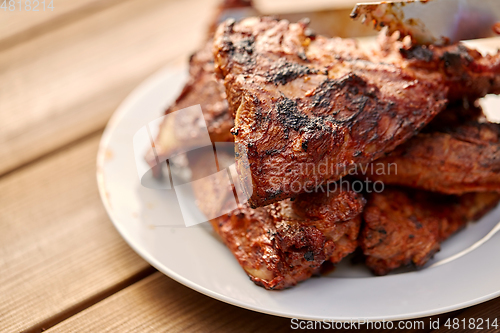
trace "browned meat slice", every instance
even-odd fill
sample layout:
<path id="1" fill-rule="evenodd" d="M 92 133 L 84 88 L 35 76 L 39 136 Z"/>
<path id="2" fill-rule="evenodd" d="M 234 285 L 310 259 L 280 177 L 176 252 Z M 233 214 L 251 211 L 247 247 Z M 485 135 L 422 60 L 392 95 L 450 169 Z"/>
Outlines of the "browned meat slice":
<path id="1" fill-rule="evenodd" d="M 189 68 L 190 77 L 176 101 L 166 110 L 165 114 L 171 114 L 161 125 L 155 148 L 160 162 L 181 148 L 178 144 L 188 142 L 195 145 L 199 140 L 202 145 L 206 134 L 205 124 L 212 141 L 217 142 L 234 141 L 230 130 L 233 125 L 233 120 L 229 113 L 224 86 L 215 79 L 213 57 L 211 50 L 212 43 L 210 39 L 203 48 L 191 57 Z M 200 103 L 204 119 L 193 117 L 191 113 L 174 112 Z M 151 151 L 146 157 L 149 164 L 153 166 L 156 164 L 154 153 Z"/>
<path id="2" fill-rule="evenodd" d="M 374 181 L 381 181 L 386 184 L 404 185 L 448 194 L 460 194 L 469 192 L 490 191 L 500 191 L 500 125 L 489 123 L 470 122 L 456 127 L 443 127 L 440 132 L 420 133 L 384 158 L 374 161 L 370 167 L 366 168 L 369 178 Z"/>
<path id="3" fill-rule="evenodd" d="M 374 63 L 350 40 L 312 36 L 305 23 L 292 24 L 267 18 L 250 18 L 237 23 L 229 21 L 219 27 L 214 42 L 217 72 L 224 78 L 230 110 L 235 116 L 234 134 L 239 156 L 248 156 L 248 165 L 244 158 L 238 160 L 238 169 L 249 167 L 251 176 L 247 190 L 251 193 L 250 204 L 254 207 L 261 206 L 287 198 L 294 197 L 303 191 L 311 189 L 327 180 L 336 180 L 357 164 L 369 162 L 392 150 L 412 136 L 445 107 L 447 89 L 442 80 L 430 79 L 395 64 Z"/>
<path id="4" fill-rule="evenodd" d="M 214 61 L 212 51 L 213 35 L 218 24 L 229 17 L 241 18 L 247 16 L 254 15 L 258 12 L 253 8 L 251 0 L 223 0 L 218 7 L 208 31 L 208 40 L 199 51 L 192 55 L 189 62 L 189 79 L 178 98 L 165 112 L 165 114 L 173 114 L 161 124 L 159 133 L 155 143 L 155 149 L 160 161 L 164 161 L 168 156 L 182 148 L 187 148 L 188 143 L 196 146 L 199 143 L 203 144 L 206 137 L 206 129 L 208 133 L 212 142 L 228 142 L 234 140 L 230 132 L 235 120 L 227 113 L 228 107 L 225 91 L 223 84 L 217 80 L 214 74 Z M 173 113 L 176 111 L 199 104 L 203 112 L 203 118 L 187 113 Z M 147 154 L 146 159 L 151 166 L 156 165 L 156 159 L 152 150 Z"/>
<path id="5" fill-rule="evenodd" d="M 449 89 L 447 96 L 449 100 L 461 100 L 466 97 L 471 101 L 489 94 L 500 94 L 500 53 L 484 56 L 476 50 L 470 49 L 460 43 L 446 46 L 427 45 L 412 45 L 408 43 L 397 41 L 398 32 L 392 36 L 380 35 L 379 40 L 380 48 L 375 50 L 371 55 L 372 61 L 390 62 L 398 66 L 404 65 L 409 71 L 414 71 L 417 75 L 429 78 L 433 77 L 437 80 L 444 79 L 444 83 Z"/>
<path id="6" fill-rule="evenodd" d="M 366 201 L 361 195 L 345 188 L 326 193 L 322 191 L 310 193 L 302 193 L 294 200 L 292 206 L 294 213 L 298 216 L 302 225 L 313 225 L 317 228 L 329 239 L 333 240 L 335 247 L 328 259 L 331 263 L 336 264 L 340 262 L 345 256 L 355 251 L 358 245 L 357 239 L 359 234 L 361 218 L 361 213 Z"/>
<path id="7" fill-rule="evenodd" d="M 468 221 L 477 220 L 497 204 L 500 199 L 500 195 L 494 192 L 476 193 L 471 193 L 460 196 L 448 196 L 410 189 L 388 188 L 381 193 L 372 193 L 369 197 L 363 215 L 365 223 L 360 238 L 360 244 L 366 257 L 366 264 L 376 275 L 383 275 L 400 266 L 412 264 L 418 267 L 423 266 L 440 248 L 440 243 L 457 231 L 465 226 Z"/>
<path id="8" fill-rule="evenodd" d="M 229 130 L 232 126 L 232 120 L 228 112 L 228 107 L 224 87 L 217 80 L 214 73 L 214 63 L 213 56 L 211 52 L 212 40 L 209 40 L 200 51 L 191 56 L 189 64 L 189 69 L 190 77 L 188 82 L 185 86 L 174 104 L 167 109 L 165 113 L 169 114 L 181 109 L 200 103 L 211 140 L 220 142 L 233 141 L 232 135 Z M 173 130 L 184 131 L 184 127 Z M 196 123 L 193 123 L 193 128 L 195 128 Z"/>
<path id="9" fill-rule="evenodd" d="M 210 221 L 214 229 L 228 247 L 253 282 L 267 289 L 281 289 L 291 287 L 315 274 L 319 274 L 321 266 L 327 259 L 336 264 L 344 257 L 356 249 L 361 222 L 361 215 L 366 200 L 354 192 L 344 189 L 331 192 L 320 192 L 300 195 L 295 201 L 286 200 L 264 207 L 253 209 L 247 204 L 241 204 L 233 211 Z M 221 194 L 220 185 L 211 183 L 207 178 L 201 178 L 197 174 L 207 172 L 205 164 L 202 158 L 191 162 L 194 178 L 204 180 L 204 184 L 194 189 L 200 209 L 208 215 L 212 215 L 214 210 L 227 204 Z"/>
<path id="10" fill-rule="evenodd" d="M 281 289 L 290 287 L 319 273 L 320 267 L 324 261 L 330 259 L 333 263 L 337 263 L 348 254 L 353 252 L 357 246 L 357 239 L 361 222 L 360 215 L 350 220 L 332 222 L 302 220 L 296 213 L 289 199 L 278 203 L 255 209 L 250 208 L 247 204 L 239 206 L 237 210 L 211 221 L 212 226 L 232 252 L 242 267 L 255 283 L 269 289 Z M 326 227 L 328 231 L 322 230 L 320 226 Z"/>
<path id="11" fill-rule="evenodd" d="M 451 131 L 455 128 L 462 125 L 473 122 L 488 122 L 478 101 L 474 102 L 470 102 L 466 99 L 448 104 L 445 110 L 439 113 L 427 126 L 423 128 L 421 132 L 426 133 Z"/>

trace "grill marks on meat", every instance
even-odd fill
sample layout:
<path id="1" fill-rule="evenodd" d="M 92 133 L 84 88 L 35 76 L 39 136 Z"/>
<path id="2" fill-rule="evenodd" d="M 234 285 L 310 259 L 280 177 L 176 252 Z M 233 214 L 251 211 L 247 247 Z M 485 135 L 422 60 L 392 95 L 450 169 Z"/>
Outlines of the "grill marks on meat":
<path id="1" fill-rule="evenodd" d="M 254 210 L 245 205 L 230 213 L 210 221 L 214 229 L 228 247 L 253 282 L 267 289 L 282 289 L 290 287 L 319 273 L 320 266 L 334 250 L 334 245 L 331 240 L 327 241 L 323 234 L 316 227 L 303 227 L 296 221 L 289 219 L 283 219 L 277 216 L 276 207 L 262 208 Z"/>
<path id="2" fill-rule="evenodd" d="M 347 255 L 354 252 L 358 245 L 358 237 L 360 229 L 361 216 L 366 200 L 359 194 L 353 191 L 347 191 L 344 187 L 342 190 L 329 193 L 320 192 L 310 193 L 304 193 L 298 196 L 292 205 L 294 211 L 301 219 L 303 224 L 308 225 L 313 225 L 334 241 L 335 247 L 328 260 L 334 264 L 338 263 Z"/>
<path id="3" fill-rule="evenodd" d="M 314 200 L 306 196 L 299 198 L 300 206 L 296 205 L 288 199 L 268 206 L 255 209 L 250 208 L 247 204 L 241 205 L 234 211 L 221 217 L 211 220 L 212 226 L 237 259 L 242 267 L 255 283 L 269 289 L 281 289 L 290 287 L 319 273 L 321 265 L 327 260 L 336 263 L 356 249 L 358 236 L 361 224 L 360 214 L 363 208 L 364 200 L 358 195 L 350 192 L 348 196 L 340 193 L 330 193 L 329 201 L 323 201 L 322 206 L 317 206 Z M 347 198 L 351 207 L 355 207 L 355 211 L 348 215 L 348 220 L 340 219 L 337 210 L 339 205 L 344 204 Z M 300 210 L 304 206 L 323 211 L 322 220 L 315 217 L 302 217 L 306 214 Z M 320 194 L 326 197 L 325 193 Z"/>
<path id="4" fill-rule="evenodd" d="M 395 173 L 373 174 L 367 175 L 374 181 L 381 181 L 386 184 L 403 185 L 448 194 L 461 194 L 469 192 L 495 191 L 500 192 L 500 125 L 469 120 L 457 126 L 449 116 L 443 115 L 444 119 L 452 120 L 450 124 L 445 125 L 440 122 L 431 125 L 430 132 L 420 133 L 384 158 L 374 161 L 374 165 L 384 165 L 384 171 L 390 165 L 398 171 Z M 472 113 L 476 112 L 473 108 Z"/>
<path id="5" fill-rule="evenodd" d="M 391 184 L 421 188 L 438 192 L 464 195 L 452 196 L 416 190 L 390 187 L 381 193 L 370 195 L 364 213 L 364 225 L 360 238 L 360 244 L 366 256 L 366 263 L 375 274 L 383 275 L 398 267 L 411 264 L 421 268 L 440 247 L 440 243 L 464 226 L 469 221 L 477 220 L 499 203 L 500 193 L 490 192 L 500 190 L 498 166 L 494 166 L 500 163 L 499 152 L 500 127 L 496 124 L 487 123 L 480 107 L 469 104 L 456 103 L 450 106 L 436 117 L 423 131 L 386 157 L 372 162 L 378 166 L 383 163 L 385 171 L 391 165 L 396 165 L 397 173 L 387 174 L 370 174 L 369 178 Z M 483 193 L 462 193 L 476 191 Z"/>
<path id="6" fill-rule="evenodd" d="M 312 35 L 303 23 L 295 24 L 263 18 L 247 20 L 240 24 L 226 23 L 215 40 L 217 71 L 225 78 L 226 89 L 215 77 L 211 40 L 190 59 L 190 78 L 176 102 L 167 110 L 167 114 L 200 103 L 212 141 L 232 141 L 231 127 L 240 151 L 248 155 L 253 178 L 252 206 L 272 204 L 254 209 L 248 204 L 239 205 L 237 209 L 210 222 L 254 283 L 269 289 L 288 288 L 319 273 L 325 261 L 336 263 L 357 248 L 361 223 L 361 213 L 366 202 L 358 193 L 344 190 L 327 193 L 303 193 L 278 186 L 297 182 L 301 190 L 313 188 L 327 179 L 336 179 L 354 163 L 365 163 L 393 149 L 424 126 L 444 105 L 445 98 L 453 101 L 466 97 L 472 100 L 485 94 L 500 92 L 500 56 L 483 56 L 460 45 L 441 47 L 408 46 L 392 37 L 381 37 L 381 47 L 365 54 L 351 40 L 329 39 Z M 400 266 L 411 264 L 421 267 L 439 250 L 440 243 L 465 225 L 467 221 L 478 219 L 499 202 L 500 195 L 490 192 L 448 196 L 410 189 L 389 188 L 382 193 L 371 195 L 363 215 L 365 221 L 359 242 L 367 258 L 366 262 L 375 274 L 382 275 Z M 451 109 L 440 113 L 422 132 L 379 162 L 397 164 L 397 176 L 378 180 L 388 183 L 419 187 L 436 191 L 456 193 L 499 190 L 499 133 L 498 125 L 485 124 L 479 107 Z M 210 215 L 228 203 L 219 184 L 208 183 L 194 189 L 200 209 Z M 187 119 L 178 115 L 160 128 L 160 136 L 170 133 L 196 135 L 199 119 Z M 199 155 L 196 160 L 190 159 L 194 178 L 201 179 L 208 171 Z M 169 155 L 177 148 L 168 145 L 168 140 L 159 140 L 166 144 L 155 147 L 160 155 Z M 323 178 L 326 170 L 333 166 L 338 170 Z M 277 201 L 292 196 L 295 200 Z"/>
<path id="7" fill-rule="evenodd" d="M 465 226 L 468 221 L 476 220 L 480 218 L 492 208 L 497 205 L 500 199 L 500 194 L 492 192 L 466 194 L 462 196 L 448 196 L 416 190 L 406 190 L 398 188 L 387 188 L 381 193 L 374 193 L 369 196 L 363 215 L 365 224 L 360 237 L 360 245 L 366 257 L 366 264 L 376 275 L 384 275 L 398 267 L 412 264 L 417 267 L 422 267 L 440 248 L 440 243 Z"/>
<path id="8" fill-rule="evenodd" d="M 313 74 L 317 74 L 318 71 L 307 66 L 301 64 L 288 62 L 285 58 L 281 58 L 283 59 L 279 59 L 277 63 L 272 65 L 269 72 L 265 74 L 268 81 L 272 82 L 276 85 L 284 85 L 300 77 Z"/>
<path id="9" fill-rule="evenodd" d="M 449 89 L 447 99 L 452 100 L 460 100 L 466 97 L 471 101 L 489 94 L 500 94 L 500 53 L 484 56 L 476 50 L 470 49 L 460 43 L 445 46 L 427 45 L 409 45 L 404 42 L 396 41 L 399 37 L 397 33 L 392 36 L 387 36 L 383 33 L 379 37 L 379 43 L 382 47 L 376 52 L 372 59 L 397 64 L 406 64 L 408 70 L 418 72 L 419 75 L 444 79 L 445 84 Z"/>
<path id="10" fill-rule="evenodd" d="M 241 204 L 233 211 L 210 221 L 214 229 L 233 254 L 253 282 L 267 289 L 282 289 L 290 287 L 319 273 L 322 264 L 327 260 L 336 263 L 355 250 L 361 224 L 361 213 L 366 201 L 361 195 L 346 189 L 336 191 L 300 194 L 295 201 L 286 200 L 264 207 L 253 209 L 247 204 Z M 209 178 L 201 178 L 201 175 L 210 174 L 201 156 L 189 159 L 194 178 L 198 179 L 197 186 L 194 190 L 200 209 L 210 216 L 214 209 L 220 210 L 229 201 L 221 197 L 222 191 L 218 191 L 219 185 L 211 183 Z M 218 158 L 223 158 L 222 153 L 218 152 Z"/>
<path id="11" fill-rule="evenodd" d="M 249 202 L 252 207 L 262 206 L 298 195 L 302 191 L 311 189 L 328 180 L 337 180 L 356 164 L 369 162 L 392 150 L 413 135 L 437 114 L 445 105 L 446 87 L 438 80 L 427 80 L 392 64 L 374 63 L 351 40 L 310 37 L 305 23 L 291 24 L 266 18 L 250 18 L 239 23 L 227 22 L 219 27 L 214 42 L 216 70 L 224 79 L 230 110 L 235 116 L 234 134 L 238 153 L 242 156 L 247 155 L 251 177 L 250 188 L 245 189 L 251 194 Z M 238 167 L 243 169 L 247 164 L 238 159 Z M 295 184 L 296 191 L 290 187 Z"/>

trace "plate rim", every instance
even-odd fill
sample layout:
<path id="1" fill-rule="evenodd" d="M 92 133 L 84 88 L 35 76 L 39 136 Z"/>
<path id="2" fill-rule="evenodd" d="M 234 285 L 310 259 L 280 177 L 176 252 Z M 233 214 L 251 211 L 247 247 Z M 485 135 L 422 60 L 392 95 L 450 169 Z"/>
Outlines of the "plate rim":
<path id="1" fill-rule="evenodd" d="M 133 250 L 147 262 L 154 267 L 160 272 L 179 283 L 204 295 L 226 303 L 235 306 L 256 312 L 290 319 L 309 320 L 314 320 L 318 321 L 331 319 L 307 316 L 302 317 L 283 312 L 269 310 L 246 304 L 238 300 L 208 289 L 186 278 L 162 264 L 144 248 L 137 245 L 133 238 L 129 236 L 125 229 L 121 224 L 117 222 L 118 218 L 113 215 L 113 210 L 108 199 L 104 182 L 104 166 L 106 155 L 106 150 L 116 129 L 129 110 L 131 105 L 135 102 L 141 99 L 143 95 L 156 85 L 165 80 L 166 73 L 171 73 L 177 71 L 187 71 L 187 65 L 176 66 L 170 64 L 163 67 L 145 79 L 130 92 L 113 113 L 106 126 L 99 143 L 96 164 L 96 175 L 99 194 L 105 208 L 106 212 L 114 226 L 120 235 Z M 398 315 L 386 317 L 366 318 L 362 318 L 368 321 L 392 321 L 409 320 L 432 316 L 451 312 L 480 304 L 500 296 L 500 288 L 496 292 L 473 299 L 469 301 L 432 310 L 408 313 L 404 315 Z M 341 319 L 330 320 L 334 322 L 347 322 L 353 319 Z"/>

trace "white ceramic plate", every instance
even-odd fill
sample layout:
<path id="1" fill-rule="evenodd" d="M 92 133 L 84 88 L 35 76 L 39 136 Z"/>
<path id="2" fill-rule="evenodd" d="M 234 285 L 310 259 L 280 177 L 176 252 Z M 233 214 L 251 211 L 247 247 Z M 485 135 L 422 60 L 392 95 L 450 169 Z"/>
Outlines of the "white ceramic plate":
<path id="1" fill-rule="evenodd" d="M 399 320 L 433 315 L 458 309 L 486 301 L 500 295 L 500 232 L 471 252 L 447 263 L 442 261 L 468 248 L 489 233 L 500 219 L 500 208 L 496 209 L 477 223 L 472 225 L 443 244 L 442 249 L 428 266 L 440 262 L 444 264 L 416 271 L 402 271 L 383 277 L 374 277 L 362 265 L 351 266 L 348 259 L 329 276 L 308 280 L 291 289 L 282 291 L 267 291 L 251 282 L 230 252 L 212 233 L 211 228 L 207 223 L 193 227 L 185 228 L 175 194 L 170 190 L 154 190 L 141 186 L 136 170 L 132 137 L 140 128 L 161 115 L 166 106 L 174 100 L 187 78 L 187 68 L 166 68 L 145 82 L 126 99 L 111 119 L 101 141 L 97 166 L 97 176 L 100 193 L 106 209 L 115 226 L 130 246 L 157 269 L 186 286 L 212 297 L 237 306 L 265 313 L 293 318 L 342 321 L 355 319 L 376 320 Z M 487 103 L 489 113 L 500 105 L 499 100 L 492 99 Z M 192 214 L 200 214 L 193 205 Z"/>

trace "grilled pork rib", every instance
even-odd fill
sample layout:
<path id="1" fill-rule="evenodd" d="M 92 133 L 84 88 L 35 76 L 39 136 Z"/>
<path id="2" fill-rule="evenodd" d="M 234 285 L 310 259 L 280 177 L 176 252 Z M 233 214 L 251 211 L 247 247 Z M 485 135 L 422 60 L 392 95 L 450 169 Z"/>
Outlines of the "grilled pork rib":
<path id="1" fill-rule="evenodd" d="M 380 47 L 370 52 L 362 52 L 352 40 L 330 39 L 312 35 L 305 23 L 296 24 L 264 18 L 247 20 L 240 24 L 225 24 L 215 39 L 217 73 L 225 78 L 226 89 L 214 74 L 213 41 L 209 42 L 190 59 L 190 78 L 177 100 L 165 113 L 175 115 L 162 125 L 156 149 L 161 160 L 178 149 L 167 138 L 176 132 L 177 141 L 185 135 L 202 137 L 204 130 L 197 125 L 204 120 L 212 141 L 233 141 L 235 136 L 239 151 L 248 157 L 249 164 L 240 163 L 239 167 L 248 167 L 252 172 L 252 206 L 270 205 L 253 209 L 247 204 L 240 204 L 234 211 L 209 221 L 253 282 L 268 289 L 281 289 L 293 286 L 319 272 L 325 261 L 336 263 L 357 248 L 363 208 L 366 202 L 360 195 L 345 189 L 324 193 L 298 193 L 312 188 L 326 180 L 335 180 L 357 163 L 366 163 L 390 151 L 416 133 L 446 105 L 446 99 L 476 98 L 488 93 L 498 93 L 500 85 L 499 56 L 482 57 L 476 52 L 459 45 L 443 47 L 423 47 L 406 45 L 391 37 L 380 37 Z M 367 257 L 367 265 L 377 274 L 384 274 L 397 267 L 411 263 L 421 267 L 439 248 L 439 243 L 464 226 L 467 221 L 478 218 L 498 202 L 499 195 L 494 193 L 469 194 L 458 197 L 439 195 L 411 189 L 390 188 L 382 193 L 371 195 L 364 216 L 365 224 L 360 243 Z M 470 191 L 488 191 L 499 184 L 495 164 L 496 153 L 483 147 L 499 143 L 495 125 L 478 124 L 482 112 L 477 108 L 453 111 L 449 106 L 414 138 L 376 162 L 397 163 L 397 176 L 382 181 L 443 191 L 448 187 L 459 193 Z M 209 216 L 226 204 L 226 191 L 206 178 L 204 186 L 194 188 L 200 209 Z M 198 156 L 190 159 L 194 179 L 202 179 L 201 174 L 214 173 Z M 204 119 L 192 118 L 172 112 L 201 103 Z M 439 162 L 449 169 L 437 172 Z M 404 147 L 414 147 L 403 154 L 397 153 Z M 445 171 L 459 178 L 446 177 Z M 467 154 L 468 158 L 452 159 Z"/>
<path id="2" fill-rule="evenodd" d="M 495 191 L 500 192 L 500 125 L 491 123 L 469 122 L 455 127 L 447 126 L 429 133 L 420 133 L 398 148 L 387 156 L 372 163 L 382 169 L 391 167 L 397 171 L 393 173 L 383 172 L 379 174 L 370 171 L 378 169 L 370 167 L 366 168 L 369 172 L 368 177 L 374 181 L 381 181 L 386 184 L 403 185 L 448 194 L 461 194 L 469 192 Z"/>
<path id="3" fill-rule="evenodd" d="M 212 226 L 236 258 L 244 270 L 255 283 L 267 289 L 282 289 L 290 287 L 319 273 L 321 265 L 327 260 L 337 263 L 344 257 L 356 249 L 361 220 L 359 215 L 347 221 L 328 222 L 321 220 L 304 220 L 299 217 L 291 202 L 287 199 L 269 206 L 252 209 L 247 204 L 239 206 L 237 210 L 218 218 L 211 220 Z M 333 199 L 331 205 L 346 198 Z M 332 209 L 326 204 L 322 209 Z M 355 204 L 362 207 L 359 200 Z"/>
<path id="4" fill-rule="evenodd" d="M 387 188 L 381 193 L 373 193 L 368 196 L 367 204 L 363 213 L 364 225 L 360 238 L 360 245 L 366 257 L 366 264 L 376 275 L 383 275 L 401 266 L 412 264 L 418 267 L 423 266 L 440 248 L 440 243 L 465 226 L 467 222 L 479 219 L 499 202 L 500 194 L 494 192 L 476 193 L 470 193 L 460 196 L 449 196 L 411 189 Z"/>
<path id="5" fill-rule="evenodd" d="M 369 162 L 392 150 L 412 136 L 445 107 L 447 87 L 434 77 L 428 80 L 424 76 L 396 65 L 370 61 L 368 56 L 359 49 L 353 41 L 339 38 L 332 39 L 311 35 L 305 23 L 292 24 L 267 18 L 250 18 L 237 23 L 228 20 L 218 28 L 214 42 L 214 53 L 217 73 L 224 78 L 229 107 L 235 118 L 234 134 L 238 154 L 248 157 L 248 163 L 243 159 L 238 159 L 238 168 L 249 168 L 251 176 L 248 191 L 252 193 L 249 201 L 252 207 L 262 206 L 295 196 L 328 180 L 337 180 L 356 164 Z"/>
<path id="6" fill-rule="evenodd" d="M 466 98 L 473 101 L 488 94 L 500 94 L 500 51 L 493 55 L 488 54 L 484 56 L 476 50 L 470 49 L 460 43 L 445 46 L 429 45 L 412 45 L 403 41 L 398 41 L 399 33 L 389 36 L 382 33 L 378 36 L 380 48 L 374 50 L 370 55 L 371 60 L 391 63 L 397 66 L 405 67 L 409 71 L 413 71 L 417 76 L 440 81 L 444 80 L 444 84 L 448 89 L 447 99 L 452 101 Z"/>
<path id="7" fill-rule="evenodd" d="M 299 195 L 295 201 L 286 200 L 264 207 L 253 209 L 247 204 L 241 204 L 234 210 L 210 221 L 214 229 L 234 255 L 251 280 L 267 289 L 281 289 L 290 287 L 319 273 L 322 264 L 328 260 L 335 264 L 355 250 L 358 244 L 357 240 L 361 224 L 361 215 L 365 202 L 361 195 L 345 189 L 330 192 L 326 191 Z M 218 210 L 228 203 L 220 195 L 225 191 L 218 191 L 221 184 L 213 184 L 209 178 L 200 177 L 208 172 L 202 156 L 189 159 L 194 178 L 202 180 L 204 185 L 194 188 L 199 208 L 208 216 L 212 215 L 214 209 Z M 219 161 L 222 155 L 218 152 Z"/>

